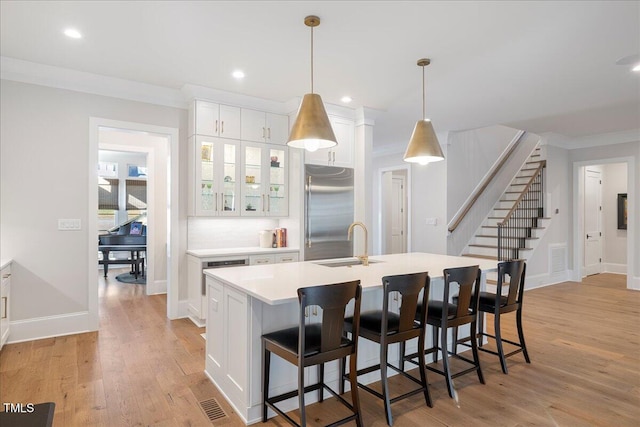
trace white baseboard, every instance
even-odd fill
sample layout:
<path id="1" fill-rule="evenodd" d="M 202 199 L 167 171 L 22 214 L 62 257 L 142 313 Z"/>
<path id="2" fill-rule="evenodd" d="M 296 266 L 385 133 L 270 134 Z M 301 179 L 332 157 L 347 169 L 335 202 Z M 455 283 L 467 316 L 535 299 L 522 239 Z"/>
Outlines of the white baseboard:
<path id="1" fill-rule="evenodd" d="M 184 318 L 189 317 L 188 302 L 188 300 L 180 300 L 178 303 L 178 317 L 176 318 Z"/>
<path id="2" fill-rule="evenodd" d="M 640 291 L 640 277 L 633 277 L 630 281 L 628 278 L 627 287 L 629 289 Z"/>
<path id="3" fill-rule="evenodd" d="M 166 294 L 167 292 L 167 280 L 154 280 L 154 284 L 147 284 L 148 294 L 149 295 Z"/>
<path id="4" fill-rule="evenodd" d="M 531 276 L 527 275 L 525 281 L 525 290 L 529 290 L 548 286 L 568 281 L 570 281 L 572 276 L 573 276 L 573 272 L 569 270 L 564 271 L 559 273 L 552 274 L 543 274 L 535 275 Z"/>
<path id="5" fill-rule="evenodd" d="M 88 311 L 60 315 L 50 316 L 21 320 L 11 321 L 9 338 L 7 343 L 14 343 L 68 335 L 83 333 L 91 331 Z"/>
<path id="6" fill-rule="evenodd" d="M 627 272 L 627 265 L 625 264 L 603 263 L 602 268 L 603 266 L 603 272 L 609 273 L 622 274 L 626 274 Z"/>

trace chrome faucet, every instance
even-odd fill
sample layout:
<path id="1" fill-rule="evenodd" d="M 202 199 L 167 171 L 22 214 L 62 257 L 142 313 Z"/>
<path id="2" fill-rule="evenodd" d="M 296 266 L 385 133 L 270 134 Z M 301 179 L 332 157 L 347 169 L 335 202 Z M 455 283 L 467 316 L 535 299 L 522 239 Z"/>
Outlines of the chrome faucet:
<path id="1" fill-rule="evenodd" d="M 368 255 L 368 232 L 366 227 L 361 221 L 356 221 L 351 224 L 348 229 L 348 240 L 352 240 L 351 239 L 352 232 L 355 226 L 359 226 L 363 228 L 365 238 L 364 247 L 364 254 L 356 257 L 361 261 L 363 266 L 369 266 Z"/>

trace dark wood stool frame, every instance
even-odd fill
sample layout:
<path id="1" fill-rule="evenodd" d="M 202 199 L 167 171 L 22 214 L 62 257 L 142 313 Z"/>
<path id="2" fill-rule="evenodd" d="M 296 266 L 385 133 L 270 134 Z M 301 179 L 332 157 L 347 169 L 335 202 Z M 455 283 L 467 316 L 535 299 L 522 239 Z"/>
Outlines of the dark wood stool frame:
<path id="1" fill-rule="evenodd" d="M 427 272 L 411 274 L 388 276 L 382 277 L 383 291 L 383 305 L 382 310 L 371 311 L 361 314 L 359 336 L 380 344 L 380 364 L 357 370 L 357 376 L 380 370 L 382 393 L 358 382 L 359 387 L 383 400 L 387 422 L 388 426 L 393 426 L 393 421 L 390 404 L 422 392 L 426 403 L 429 407 L 433 406 L 428 387 L 424 358 L 420 358 L 420 380 L 387 362 L 388 358 L 388 349 L 390 344 L 399 343 L 403 348 L 407 340 L 418 338 L 418 348 L 425 348 L 425 335 L 426 311 L 421 314 L 417 312 L 419 295 L 422 291 L 422 307 L 427 305 L 430 286 L 430 279 Z M 420 387 L 393 398 L 389 397 L 389 388 L 387 376 L 387 368 L 391 368 L 405 377 L 420 385 Z M 396 292 L 401 295 L 401 305 L 399 314 L 389 311 L 389 302 L 390 294 Z M 343 370 L 340 385 L 340 393 L 344 393 L 344 386 L 347 376 Z M 345 323 L 346 332 L 352 333 L 352 319 L 347 319 Z M 421 322 L 415 322 L 416 315 L 420 316 Z M 340 365 L 345 369 L 345 362 Z"/>
<path id="2" fill-rule="evenodd" d="M 305 393 L 318 390 L 319 394 L 319 401 L 323 402 L 324 388 L 354 413 L 329 425 L 336 426 L 354 420 L 357 426 L 362 427 L 361 414 L 356 375 L 357 351 L 357 343 L 360 320 L 360 310 L 362 289 L 359 280 L 342 283 L 302 288 L 298 289 L 298 296 L 300 304 L 299 326 L 262 335 L 263 353 L 263 422 L 267 421 L 269 407 L 294 426 L 306 426 Z M 270 370 L 270 362 L 271 352 L 298 367 L 298 389 L 272 397 L 268 397 Z M 342 364 L 348 355 L 350 359 L 350 375 L 352 403 L 351 404 L 324 383 L 324 363 L 337 359 Z M 299 400 L 300 424 L 296 423 L 291 417 L 275 406 L 277 403 L 297 396 Z M 355 333 L 350 340 L 343 334 L 346 305 L 354 299 L 353 329 Z M 322 323 L 306 325 L 305 310 L 312 306 L 322 307 Z M 304 387 L 304 367 L 318 365 L 318 383 Z"/>
<path id="3" fill-rule="evenodd" d="M 445 377 L 449 396 L 454 398 L 455 394 L 453 379 L 473 371 L 477 372 L 480 383 L 485 383 L 481 368 L 478 352 L 477 340 L 470 337 L 459 341 L 471 341 L 473 360 L 460 355 L 455 351 L 448 351 L 448 344 L 447 329 L 454 328 L 454 332 L 461 325 L 469 324 L 472 331 L 477 330 L 478 299 L 481 277 L 481 270 L 476 266 L 443 269 L 444 283 L 443 301 L 429 301 L 427 308 L 427 324 L 433 325 L 433 347 L 402 357 L 402 360 L 417 364 L 413 359 L 422 358 L 429 354 L 433 354 L 433 361 L 437 363 L 437 354 L 440 349 L 443 356 L 443 371 L 427 365 L 426 368 Z M 449 365 L 449 355 L 472 365 L 468 368 L 452 374 Z M 458 285 L 459 291 L 457 304 L 450 303 L 451 287 L 454 283 Z M 440 332 L 441 348 L 438 341 L 438 328 Z M 454 348 L 457 340 L 453 339 Z M 440 311 L 440 315 L 433 312 Z"/>
<path id="4" fill-rule="evenodd" d="M 522 327 L 522 313 L 526 268 L 526 262 L 522 260 L 513 260 L 498 263 L 498 277 L 496 293 L 480 292 L 479 305 L 479 315 L 477 337 L 479 350 L 499 356 L 503 373 L 508 374 L 506 358 L 521 352 L 523 353 L 526 363 L 531 363 L 527 350 Z M 501 315 L 516 311 L 516 321 L 519 343 L 501 337 Z M 484 332 L 483 313 L 490 313 L 494 315 L 494 336 Z M 497 352 L 483 347 L 483 336 L 496 340 Z M 518 348 L 505 354 L 503 346 L 503 341 Z M 508 294 L 503 296 L 502 294 L 504 287 L 508 287 Z"/>

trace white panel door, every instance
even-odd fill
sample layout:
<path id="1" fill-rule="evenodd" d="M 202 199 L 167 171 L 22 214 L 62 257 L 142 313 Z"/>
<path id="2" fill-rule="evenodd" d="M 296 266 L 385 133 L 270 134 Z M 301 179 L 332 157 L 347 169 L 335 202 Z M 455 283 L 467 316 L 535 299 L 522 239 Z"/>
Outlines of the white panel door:
<path id="1" fill-rule="evenodd" d="M 392 205 L 391 209 L 392 225 L 392 253 L 405 253 L 406 251 L 405 211 L 404 180 L 403 178 L 393 177 L 392 182 Z"/>
<path id="2" fill-rule="evenodd" d="M 585 168 L 584 226 L 584 261 L 585 275 L 589 275 L 601 273 L 602 262 L 601 209 L 602 188 L 601 181 L 601 175 L 600 171 L 593 169 Z"/>

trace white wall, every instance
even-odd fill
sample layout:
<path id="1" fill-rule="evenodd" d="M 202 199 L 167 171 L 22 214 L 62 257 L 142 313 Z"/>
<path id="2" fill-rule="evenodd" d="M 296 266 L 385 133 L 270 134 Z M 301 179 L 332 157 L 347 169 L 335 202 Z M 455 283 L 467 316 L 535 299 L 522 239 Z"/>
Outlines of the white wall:
<path id="1" fill-rule="evenodd" d="M 448 188 L 447 207 L 447 221 L 451 220 L 456 212 L 460 209 L 467 198 L 488 172 L 519 131 L 519 130 L 503 126 L 491 126 L 479 129 L 455 132 L 450 132 L 447 142 L 447 160 L 451 166 L 447 169 L 447 184 Z"/>
<path id="2" fill-rule="evenodd" d="M 602 169 L 603 192 L 602 196 L 603 218 L 603 266 L 606 271 L 625 273 L 627 261 L 627 230 L 618 230 L 617 225 L 617 195 L 620 193 L 627 193 L 627 167 L 625 163 L 603 164 Z"/>
<path id="3" fill-rule="evenodd" d="M 0 257 L 13 258 L 12 277 L 12 319 L 18 321 L 50 316 L 66 316 L 88 311 L 87 285 L 89 258 L 97 255 L 87 251 L 89 237 L 86 227 L 89 215 L 95 215 L 95 209 L 88 210 L 89 174 L 89 117 L 96 117 L 149 124 L 180 129 L 181 156 L 186 156 L 187 110 L 143 103 L 3 80 L 0 83 L 0 178 L 0 232 L 1 238 Z M 186 168 L 181 168 L 180 211 L 182 233 L 181 254 L 186 250 Z M 57 231 L 58 218 L 79 218 L 84 226 L 81 231 Z M 186 268 L 181 269 L 181 298 L 186 298 Z M 83 324 L 71 324 L 66 332 L 70 333 L 87 329 Z M 181 259 L 181 267 L 187 263 Z"/>

